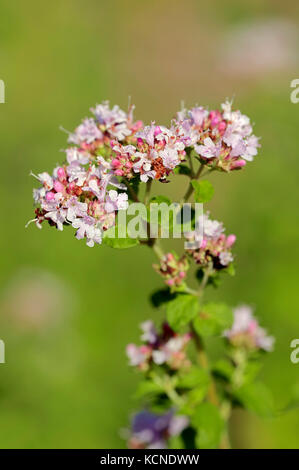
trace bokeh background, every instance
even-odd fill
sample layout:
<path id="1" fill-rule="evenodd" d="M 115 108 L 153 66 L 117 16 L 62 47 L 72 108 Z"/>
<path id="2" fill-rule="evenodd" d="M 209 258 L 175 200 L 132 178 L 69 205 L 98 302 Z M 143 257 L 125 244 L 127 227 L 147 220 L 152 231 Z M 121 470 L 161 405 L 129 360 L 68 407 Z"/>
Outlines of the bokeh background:
<path id="1" fill-rule="evenodd" d="M 290 362 L 290 341 L 299 336 L 298 305 L 299 228 L 298 219 L 298 143 L 299 106 L 290 102 L 290 81 L 299 77 L 298 42 L 299 4 L 291 0 L 201 1 L 151 0 L 102 1 L 56 0 L 49 2 L 0 0 L 0 77 L 6 83 L 6 104 L 0 104 L 1 154 L 1 207 L 0 336 L 6 343 L 6 364 L 0 364 L 0 446 L 4 448 L 91 448 L 121 448 L 125 446 L 119 430 L 127 426 L 129 415 L 136 405 L 132 398 L 138 378 L 128 367 L 124 351 L 126 343 L 138 339 L 138 324 L 148 318 L 161 319 L 163 312 L 153 310 L 146 296 L 162 283 L 152 269 L 153 255 L 146 247 L 116 252 L 107 247 L 88 248 L 67 230 L 61 233 L 45 226 L 41 232 L 32 225 L 25 230 L 25 223 L 32 218 L 32 188 L 35 182 L 28 172 L 50 171 L 62 157 L 60 151 L 66 144 L 66 135 L 58 129 L 61 124 L 71 131 L 96 103 L 107 99 L 126 108 L 129 95 L 136 106 L 136 118 L 167 124 L 184 99 L 187 106 L 198 104 L 217 106 L 227 97 L 234 97 L 236 106 L 253 119 L 256 134 L 262 136 L 262 148 L 258 157 L 244 171 L 229 175 L 212 175 L 217 191 L 209 207 L 214 217 L 224 221 L 228 231 L 237 234 L 237 277 L 224 280 L 220 290 L 208 293 L 211 298 L 224 300 L 233 305 L 244 302 L 254 305 L 261 321 L 277 339 L 275 351 L 265 359 L 263 378 L 272 389 L 278 407 L 284 406 L 299 385 L 299 366 Z M 241 448 L 298 448 L 299 413 L 295 410 L 274 419 L 263 421 L 247 413 L 236 412 L 232 424 L 233 446 Z M 185 180 L 166 187 L 175 198 L 182 194 Z"/>

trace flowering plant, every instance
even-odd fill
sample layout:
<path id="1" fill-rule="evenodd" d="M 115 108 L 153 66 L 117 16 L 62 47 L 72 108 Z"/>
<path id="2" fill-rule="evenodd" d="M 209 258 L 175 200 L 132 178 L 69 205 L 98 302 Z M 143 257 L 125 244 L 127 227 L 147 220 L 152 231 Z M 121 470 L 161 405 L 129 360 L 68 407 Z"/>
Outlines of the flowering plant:
<path id="1" fill-rule="evenodd" d="M 229 448 L 228 424 L 232 410 L 236 405 L 266 416 L 272 413 L 271 395 L 263 383 L 257 380 L 262 355 L 273 348 L 274 339 L 259 325 L 250 307 L 242 305 L 234 309 L 223 303 L 204 302 L 204 292 L 210 285 L 217 286 L 223 273 L 234 274 L 233 253 L 236 235 L 226 234 L 223 224 L 211 218 L 207 212 L 202 215 L 202 228 L 199 232 L 195 211 L 190 211 L 189 231 L 184 230 L 185 242 L 183 255 L 163 250 L 160 237 L 163 223 L 169 227 L 170 219 L 158 221 L 159 229 L 153 235 L 147 213 L 152 202 L 170 205 L 171 201 L 164 196 L 151 197 L 152 182 L 168 183 L 175 175 L 184 175 L 190 179 L 184 195 L 176 207 L 178 214 L 193 195 L 195 203 L 201 204 L 210 201 L 214 191 L 210 181 L 200 179 L 214 171 L 225 173 L 239 171 L 258 154 L 259 140 L 253 133 L 249 118 L 232 108 L 232 103 L 227 101 L 217 110 L 210 111 L 203 107 L 196 107 L 179 111 L 168 128 L 153 122 L 147 126 L 133 119 L 133 105 L 126 113 L 116 105 L 111 109 L 107 101 L 92 109 L 93 117 L 85 119 L 68 137 L 69 146 L 65 149 L 65 161 L 50 174 L 45 172 L 34 175 L 41 185 L 34 190 L 35 218 L 31 221 L 40 229 L 45 221 L 62 232 L 64 227 L 73 226 L 77 239 L 84 239 L 89 247 L 103 243 L 115 248 L 128 248 L 138 245 L 145 245 L 153 249 L 159 261 L 153 268 L 163 278 L 165 286 L 152 295 L 153 307 L 165 309 L 166 315 L 161 326 L 155 326 L 151 319 L 142 323 L 141 345 L 129 344 L 126 350 L 130 365 L 143 376 L 136 395 L 143 405 L 143 410 L 133 416 L 131 429 L 128 433 L 128 445 L 132 448 Z M 131 203 L 143 204 L 145 209 L 140 223 L 145 231 L 133 238 L 126 228 L 121 237 L 121 214 L 129 209 Z M 212 361 L 208 359 L 207 347 L 212 336 L 222 342 L 222 357 Z M 196 289 L 187 285 L 187 274 L 192 265 L 196 266 Z"/>

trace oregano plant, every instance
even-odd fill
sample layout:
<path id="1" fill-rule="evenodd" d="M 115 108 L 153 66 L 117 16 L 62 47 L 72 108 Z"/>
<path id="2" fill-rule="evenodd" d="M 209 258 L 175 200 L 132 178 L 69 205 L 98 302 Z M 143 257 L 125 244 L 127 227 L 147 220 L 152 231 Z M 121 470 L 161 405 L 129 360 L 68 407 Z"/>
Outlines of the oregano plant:
<path id="1" fill-rule="evenodd" d="M 212 219 L 208 212 L 197 213 L 190 201 L 201 206 L 212 198 L 215 190 L 208 178 L 211 173 L 217 171 L 223 174 L 239 171 L 258 154 L 259 140 L 253 133 L 249 118 L 237 110 L 232 110 L 232 103 L 226 101 L 218 111 L 197 107 L 179 110 L 169 127 L 134 121 L 132 105 L 126 113 L 116 105 L 111 109 L 108 102 L 97 105 L 92 111 L 93 116 L 83 120 L 73 133 L 69 133 L 64 163 L 54 169 L 52 176 L 46 172 L 35 175 L 41 186 L 34 190 L 35 214 L 33 221 L 40 229 L 45 221 L 61 232 L 65 227 L 74 227 L 76 239 L 84 239 L 89 247 L 102 243 L 116 249 L 147 246 L 152 249 L 157 260 L 153 267 L 163 280 L 163 287 L 150 296 L 153 306 L 161 311 L 161 324 L 154 324 L 150 319 L 141 324 L 141 345 L 128 344 L 126 350 L 130 365 L 139 372 L 141 379 L 136 394 L 141 409 L 132 417 L 130 429 L 126 431 L 129 448 L 230 448 L 229 421 L 234 407 L 242 407 L 263 416 L 272 416 L 273 408 L 271 394 L 264 384 L 257 379 L 261 366 L 263 354 L 273 349 L 274 339 L 261 327 L 250 306 L 242 305 L 232 308 L 223 302 L 206 302 L 205 293 L 209 287 L 217 287 L 224 273 L 234 276 L 233 253 L 236 235 L 226 233 L 222 223 Z M 185 190 L 173 204 L 169 197 L 159 194 L 159 185 L 152 182 L 170 183 L 181 175 L 187 183 Z M 183 233 L 182 248 L 180 254 L 169 249 L 168 241 L 175 233 Z M 211 360 L 207 351 L 212 337 L 219 342 L 219 358 Z M 193 281 L 187 280 L 192 264 L 196 267 Z M 188 221 L 181 218 L 186 205 L 189 210 Z M 152 224 L 152 207 L 158 208 L 158 215 Z"/>

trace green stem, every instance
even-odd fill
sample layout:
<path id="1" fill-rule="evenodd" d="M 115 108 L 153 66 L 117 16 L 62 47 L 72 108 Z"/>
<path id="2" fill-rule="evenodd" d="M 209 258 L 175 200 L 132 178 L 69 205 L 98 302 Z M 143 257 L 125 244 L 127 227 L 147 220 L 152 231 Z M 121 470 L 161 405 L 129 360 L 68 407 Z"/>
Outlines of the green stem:
<path id="1" fill-rule="evenodd" d="M 203 294 L 205 288 L 208 282 L 210 275 L 212 274 L 213 268 L 212 264 L 210 263 L 206 269 L 204 271 L 204 275 L 201 283 L 198 290 L 198 295 L 201 297 Z"/>
<path id="2" fill-rule="evenodd" d="M 191 152 L 190 151 L 188 152 L 187 150 L 187 156 L 190 168 L 191 171 L 190 176 L 193 180 L 194 177 L 194 170 L 193 161 L 191 156 Z"/>
<path id="3" fill-rule="evenodd" d="M 127 187 L 133 201 L 137 202 L 141 202 L 140 201 L 136 193 L 133 189 L 131 185 L 129 184 L 128 180 L 124 179 L 124 183 Z"/>
<path id="4" fill-rule="evenodd" d="M 149 200 L 151 190 L 152 182 L 154 180 L 150 179 L 149 179 L 146 184 L 146 188 L 144 198 L 144 203 L 146 206 Z"/>
<path id="5" fill-rule="evenodd" d="M 220 401 L 217 392 L 216 386 L 211 373 L 209 363 L 208 357 L 201 337 L 196 332 L 192 325 L 191 325 L 197 352 L 197 357 L 199 365 L 209 372 L 210 377 L 211 381 L 207 394 L 208 400 L 214 405 L 219 408 L 220 406 Z M 202 296 L 205 288 L 209 279 L 211 273 L 213 269 L 211 262 L 204 272 L 204 276 L 200 285 L 198 293 L 200 297 Z M 230 444 L 229 437 L 227 430 L 223 434 L 219 447 L 222 449 L 227 449 L 231 448 Z M 230 413 L 228 413 L 227 421 Z"/>
<path id="6" fill-rule="evenodd" d="M 209 402 L 218 408 L 220 408 L 220 401 L 217 392 L 216 386 L 211 373 L 207 354 L 205 350 L 203 342 L 201 338 L 197 333 L 191 325 L 191 327 L 195 342 L 197 352 L 197 356 L 198 362 L 201 367 L 209 372 L 210 378 L 211 380 L 207 395 Z M 227 449 L 231 448 L 229 437 L 227 430 L 223 434 L 219 447 L 221 449 Z"/>
<path id="7" fill-rule="evenodd" d="M 162 249 L 158 240 L 156 239 L 149 239 L 149 241 L 152 240 L 154 240 L 153 241 L 151 245 L 149 243 L 149 245 L 153 250 L 159 259 L 161 259 L 164 255 L 163 249 Z"/>
<path id="8" fill-rule="evenodd" d="M 204 369 L 208 371 L 210 375 L 210 370 L 208 357 L 206 352 L 204 346 L 203 342 L 201 338 L 197 333 L 193 327 L 192 325 L 191 327 L 196 347 L 197 353 L 197 357 L 199 365 Z M 208 400 L 214 405 L 218 407 L 219 407 L 219 401 L 214 381 L 213 382 L 212 376 L 211 378 L 211 382 L 208 391 Z"/>
<path id="9" fill-rule="evenodd" d="M 197 358 L 199 365 L 209 373 L 211 381 L 208 390 L 207 395 L 208 401 L 218 408 L 220 408 L 220 401 L 217 392 L 216 386 L 211 373 L 208 357 L 202 340 L 191 324 L 191 330 L 193 334 L 197 352 Z M 171 382 L 172 381 L 164 382 L 159 376 L 155 376 L 153 379 L 162 387 L 169 398 L 173 403 L 179 407 L 181 407 L 184 401 L 177 393 Z M 193 295 L 196 295 L 202 297 L 203 293 L 213 269 L 211 262 L 204 272 L 204 275 L 199 288 L 197 292 L 187 286 L 186 287 L 185 291 Z M 161 247 L 158 239 L 154 238 L 154 239 L 149 238 L 142 244 L 147 244 L 155 253 L 160 260 L 165 254 L 164 253 Z M 230 447 L 228 432 L 226 430 L 219 445 L 220 449 L 229 449 Z M 186 202 L 193 192 L 193 188 L 190 184 L 190 186 L 184 197 L 183 201 Z M 204 167 L 203 163 L 199 168 L 195 176 L 197 178 L 199 178 Z M 150 190 L 150 185 L 148 185 L 146 190 L 144 202 L 148 199 Z"/>
<path id="10" fill-rule="evenodd" d="M 174 404 L 180 408 L 184 403 L 184 401 L 182 397 L 177 393 L 171 382 L 170 376 L 166 376 L 163 378 L 153 373 L 152 378 L 153 380 L 157 385 L 163 389 L 165 393 L 168 397 Z"/>
<path id="11" fill-rule="evenodd" d="M 195 296 L 199 296 L 199 295 L 198 291 L 195 290 L 187 286 L 185 288 L 185 292 Z"/>
<path id="12" fill-rule="evenodd" d="M 194 190 L 194 189 L 191 183 L 190 183 L 189 187 L 184 196 L 182 199 L 182 203 L 184 203 L 188 201 Z M 196 174 L 192 174 L 192 178 L 193 177 L 193 175 L 195 180 L 199 178 L 203 170 L 205 165 L 202 163 L 199 168 Z"/>

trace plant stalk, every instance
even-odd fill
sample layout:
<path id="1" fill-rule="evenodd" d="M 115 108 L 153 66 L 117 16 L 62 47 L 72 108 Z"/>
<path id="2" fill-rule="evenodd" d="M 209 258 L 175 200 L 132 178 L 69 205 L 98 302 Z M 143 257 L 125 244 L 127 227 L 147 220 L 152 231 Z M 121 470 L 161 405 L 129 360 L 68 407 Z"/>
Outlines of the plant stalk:
<path id="1" fill-rule="evenodd" d="M 184 203 L 188 201 L 194 190 L 194 189 L 191 183 L 190 183 L 189 187 L 184 196 L 182 200 L 182 203 Z M 196 174 L 195 175 L 191 173 L 191 176 L 194 176 L 194 179 L 197 180 L 200 176 L 203 170 L 205 165 L 202 163 L 199 168 Z"/>

